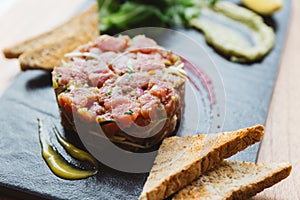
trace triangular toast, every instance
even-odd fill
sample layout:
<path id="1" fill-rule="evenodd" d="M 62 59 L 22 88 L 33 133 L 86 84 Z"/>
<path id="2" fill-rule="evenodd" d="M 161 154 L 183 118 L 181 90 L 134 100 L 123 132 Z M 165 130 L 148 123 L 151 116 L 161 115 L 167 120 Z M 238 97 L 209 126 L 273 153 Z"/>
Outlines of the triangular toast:
<path id="1" fill-rule="evenodd" d="M 85 44 L 90 41 L 92 41 L 99 36 L 98 24 L 97 5 L 93 4 L 90 8 L 83 12 L 73 17 L 68 21 L 53 29 L 47 32 L 17 44 L 8 48 L 4 49 L 3 52 L 6 58 L 19 58 L 20 65 L 22 70 L 33 69 L 37 69 L 52 70 L 54 66 L 59 65 L 65 54 L 72 51 L 80 45 Z"/>
<path id="2" fill-rule="evenodd" d="M 138 199 L 142 200 L 158 200 L 166 198 L 189 184 L 196 179 L 202 174 L 209 170 L 213 167 L 221 163 L 224 159 L 229 157 L 257 142 L 260 141 L 264 133 L 264 127 L 259 125 L 231 132 L 227 132 L 218 134 L 202 134 L 193 136 L 179 137 L 171 137 L 164 140 L 158 151 L 158 153 L 153 166 L 145 184 L 141 195 Z"/>
<path id="3" fill-rule="evenodd" d="M 223 161 L 222 163 L 203 175 L 186 187 L 178 192 L 172 199 L 175 200 L 183 200 L 187 199 L 192 200 L 202 200 L 206 199 L 215 200 L 239 199 L 243 200 L 251 197 L 262 191 L 266 188 L 270 187 L 285 178 L 290 174 L 292 166 L 286 163 L 262 164 L 257 164 L 244 162 L 232 161 Z"/>

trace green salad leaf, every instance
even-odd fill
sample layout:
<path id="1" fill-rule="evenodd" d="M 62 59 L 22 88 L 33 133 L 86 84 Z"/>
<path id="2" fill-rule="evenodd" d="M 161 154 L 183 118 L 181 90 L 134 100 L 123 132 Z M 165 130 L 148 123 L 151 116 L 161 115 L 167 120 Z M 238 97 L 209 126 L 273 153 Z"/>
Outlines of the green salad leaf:
<path id="1" fill-rule="evenodd" d="M 197 2 L 201 1 L 205 1 L 210 3 L 214 3 L 218 0 L 98 0 L 98 5 L 99 9 L 98 13 L 99 17 L 99 30 L 103 33 L 115 33 L 118 31 L 122 31 L 133 28 L 149 26 L 160 27 L 164 27 L 180 25 L 187 25 L 190 20 L 195 17 L 199 16 L 200 12 L 200 8 L 196 6 Z"/>

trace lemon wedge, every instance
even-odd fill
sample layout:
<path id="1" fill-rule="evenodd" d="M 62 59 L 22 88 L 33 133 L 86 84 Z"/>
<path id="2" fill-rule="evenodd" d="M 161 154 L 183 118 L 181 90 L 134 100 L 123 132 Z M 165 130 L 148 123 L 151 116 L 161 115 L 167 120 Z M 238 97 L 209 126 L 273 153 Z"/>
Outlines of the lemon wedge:
<path id="1" fill-rule="evenodd" d="M 265 15 L 271 15 L 282 8 L 283 4 L 282 0 L 241 0 L 244 5 L 260 14 Z"/>

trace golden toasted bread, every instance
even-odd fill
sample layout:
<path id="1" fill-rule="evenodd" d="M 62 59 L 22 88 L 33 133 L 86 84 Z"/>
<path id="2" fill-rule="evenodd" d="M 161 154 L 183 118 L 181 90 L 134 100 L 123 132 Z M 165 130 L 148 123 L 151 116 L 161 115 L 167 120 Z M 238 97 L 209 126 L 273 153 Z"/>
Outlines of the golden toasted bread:
<path id="1" fill-rule="evenodd" d="M 20 64 L 22 70 L 33 69 L 39 69 L 52 70 L 54 66 L 59 65 L 62 58 L 64 58 L 64 54 L 69 52 L 73 50 L 80 45 L 84 44 L 95 39 L 99 34 L 98 26 L 97 5 L 93 4 L 89 9 L 82 13 L 72 18 L 67 22 L 50 31 L 10 47 L 3 50 L 5 57 L 10 58 L 15 58 L 19 57 Z"/>
<path id="2" fill-rule="evenodd" d="M 224 159 L 233 155 L 251 145 L 261 140 L 264 133 L 264 127 L 260 125 L 231 132 L 227 132 L 218 134 L 206 134 L 183 137 L 171 137 L 164 140 L 158 151 L 158 154 L 154 162 L 153 167 L 145 184 L 141 195 L 138 199 L 143 200 L 160 200 L 168 197 L 186 186 L 196 179 L 202 174 L 221 163 Z"/>
<path id="3" fill-rule="evenodd" d="M 196 180 L 186 187 L 178 192 L 172 199 L 175 200 L 207 200 L 205 199 L 216 200 L 247 199 L 253 196 L 267 188 L 272 186 L 289 176 L 292 166 L 286 163 L 258 164 L 244 162 L 230 161 L 223 161 L 221 164 L 215 167 L 208 172 L 202 175 Z"/>

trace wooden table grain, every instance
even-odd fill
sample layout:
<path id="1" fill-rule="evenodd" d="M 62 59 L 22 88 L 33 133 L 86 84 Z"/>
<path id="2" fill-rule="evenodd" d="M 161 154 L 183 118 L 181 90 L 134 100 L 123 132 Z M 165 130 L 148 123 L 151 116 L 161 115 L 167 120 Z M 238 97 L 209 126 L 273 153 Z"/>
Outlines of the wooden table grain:
<path id="1" fill-rule="evenodd" d="M 273 187 L 266 190 L 254 198 L 256 200 L 264 199 L 269 200 L 277 199 L 284 200 L 288 199 L 292 200 L 296 200 L 300 199 L 300 34 L 300 0 L 292 0 L 292 9 L 291 20 L 285 48 L 283 54 L 275 87 L 270 106 L 266 124 L 266 133 L 261 144 L 258 160 L 260 162 L 275 162 L 280 161 L 292 163 L 293 168 L 290 177 Z"/>
<path id="2" fill-rule="evenodd" d="M 293 200 L 300 199 L 300 126 L 300 55 L 300 0 L 293 0 L 291 20 L 284 52 L 281 61 L 280 67 L 270 107 L 266 125 L 266 133 L 261 144 L 258 160 L 260 162 L 278 162 L 280 161 L 292 163 L 293 169 L 290 177 L 275 186 L 264 191 L 251 199 L 256 200 L 260 200 L 264 199 L 269 200 L 289 199 Z M 78 10 L 86 0 L 45 0 L 41 1 L 37 0 L 15 0 L 6 5 L 6 10 L 0 9 L 0 49 L 4 48 L 17 42 L 45 31 L 57 25 L 66 20 Z M 20 72 L 17 60 L 7 60 L 1 54 L 0 61 L 0 95 Z M 11 199 L 0 194 L 0 200 L 6 200 Z M 12 0 L 0 0 L 7 3 Z"/>

